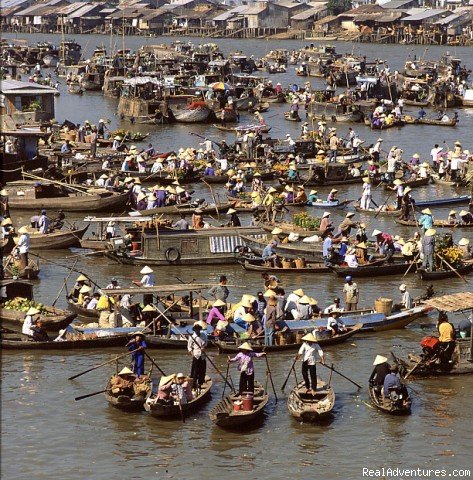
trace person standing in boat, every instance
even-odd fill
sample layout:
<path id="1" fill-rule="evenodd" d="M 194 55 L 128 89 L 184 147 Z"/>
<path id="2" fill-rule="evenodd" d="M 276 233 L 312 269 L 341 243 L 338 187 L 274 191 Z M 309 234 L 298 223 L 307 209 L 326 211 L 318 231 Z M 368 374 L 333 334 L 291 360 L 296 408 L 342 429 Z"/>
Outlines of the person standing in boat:
<path id="1" fill-rule="evenodd" d="M 430 209 L 426 208 L 420 213 L 424 214 L 419 218 L 418 224 L 422 227 L 424 233 L 433 227 L 434 221 L 432 213 Z"/>
<path id="2" fill-rule="evenodd" d="M 144 334 L 142 332 L 133 333 L 134 338 L 128 342 L 126 346 L 131 353 L 132 363 L 133 361 L 133 373 L 139 378 L 144 375 L 145 367 L 145 350 L 147 347 Z"/>
<path id="3" fill-rule="evenodd" d="M 46 210 L 42 209 L 41 212 L 38 222 L 39 233 L 45 234 L 49 233 L 49 226 L 51 222 L 49 218 L 46 213 Z"/>
<path id="4" fill-rule="evenodd" d="M 387 358 L 381 355 L 377 355 L 373 363 L 374 368 L 369 378 L 369 385 L 374 388 L 377 394 L 379 395 L 384 385 L 384 381 L 386 377 L 390 372 L 390 367 Z"/>
<path id="5" fill-rule="evenodd" d="M 351 276 L 346 276 L 345 280 L 345 284 L 343 288 L 345 299 L 345 311 L 352 311 L 357 310 L 357 307 L 359 299 L 359 291 L 358 286 L 353 280 Z"/>
<path id="6" fill-rule="evenodd" d="M 303 342 L 296 356 L 296 360 L 302 359 L 302 374 L 306 389 L 306 393 L 315 395 L 317 388 L 317 373 L 316 369 L 317 359 L 320 358 L 322 364 L 325 364 L 325 356 L 316 339 L 312 333 L 308 333 L 302 337 Z"/>
<path id="7" fill-rule="evenodd" d="M 132 281 L 135 285 L 143 287 L 154 287 L 156 280 L 153 270 L 147 265 L 141 269 L 140 272 L 143 276 L 140 281 Z M 143 302 L 144 306 L 153 303 L 153 294 L 143 294 Z"/>
<path id="8" fill-rule="evenodd" d="M 414 211 L 415 201 L 410 194 L 410 193 L 412 189 L 408 186 L 404 188 L 404 190 L 401 202 L 401 220 L 409 220 L 412 211 L 413 212 Z"/>
<path id="9" fill-rule="evenodd" d="M 229 290 L 227 286 L 226 286 L 228 281 L 226 276 L 225 275 L 221 275 L 219 279 L 219 284 L 214 286 L 208 291 L 209 295 L 213 296 L 215 300 L 220 300 L 224 302 L 224 305 L 227 301 L 227 299 L 229 295 Z"/>
<path id="10" fill-rule="evenodd" d="M 434 254 L 435 252 L 435 239 L 436 229 L 430 228 L 425 232 L 424 236 L 421 241 L 423 258 L 422 263 L 422 267 L 427 271 L 431 271 L 435 270 Z"/>
<path id="11" fill-rule="evenodd" d="M 401 291 L 402 296 L 400 304 L 395 305 L 394 310 L 409 309 L 413 308 L 413 302 L 412 297 L 405 284 L 401 284 L 399 287 L 400 293 Z"/>
<path id="12" fill-rule="evenodd" d="M 17 245 L 16 249 L 19 254 L 20 258 L 20 269 L 24 269 L 28 266 L 29 260 L 28 256 L 30 247 L 30 236 L 28 230 L 26 226 L 22 226 L 18 231 L 20 235 Z"/>
<path id="13" fill-rule="evenodd" d="M 238 347 L 239 352 L 236 356 L 232 358 L 229 355 L 228 360 L 229 363 L 234 363 L 238 362 L 238 369 L 240 373 L 239 390 L 239 396 L 247 392 L 254 393 L 254 369 L 253 358 L 258 358 L 266 355 L 265 352 L 258 353 L 254 352 L 251 346 L 247 341 Z"/>
<path id="14" fill-rule="evenodd" d="M 235 209 L 231 208 L 227 211 L 227 215 L 231 215 L 230 216 L 229 226 L 234 227 L 241 227 L 241 222 L 237 214 Z"/>
<path id="15" fill-rule="evenodd" d="M 191 376 L 197 389 L 200 389 L 201 385 L 205 382 L 206 368 L 206 361 L 204 353 L 207 343 L 206 336 L 202 335 L 202 327 L 197 321 L 192 328 L 193 332 L 189 337 L 187 345 L 187 350 L 192 357 Z"/>
<path id="16" fill-rule="evenodd" d="M 22 334 L 31 337 L 33 337 L 34 332 L 32 329 L 35 323 L 37 316 L 41 313 L 38 309 L 34 307 L 30 307 L 25 316 L 22 327 Z"/>
<path id="17" fill-rule="evenodd" d="M 357 227 L 357 223 L 353 222 L 352 218 L 355 216 L 355 212 L 348 212 L 345 216 L 344 220 L 339 224 L 338 228 L 337 237 L 341 236 L 345 237 L 349 237 L 351 233 L 351 230 Z"/>
<path id="18" fill-rule="evenodd" d="M 453 325 L 449 322 L 447 314 L 444 312 L 439 312 L 437 327 L 439 333 L 440 351 L 439 357 L 440 359 L 440 363 L 443 368 L 447 368 L 453 363 L 451 359 L 453 353 L 455 349 L 456 343 L 456 334 Z"/>
<path id="19" fill-rule="evenodd" d="M 369 210 L 371 202 L 372 197 L 371 190 L 371 179 L 368 177 L 364 177 L 363 180 L 362 195 L 360 201 L 360 208 L 363 210 Z"/>

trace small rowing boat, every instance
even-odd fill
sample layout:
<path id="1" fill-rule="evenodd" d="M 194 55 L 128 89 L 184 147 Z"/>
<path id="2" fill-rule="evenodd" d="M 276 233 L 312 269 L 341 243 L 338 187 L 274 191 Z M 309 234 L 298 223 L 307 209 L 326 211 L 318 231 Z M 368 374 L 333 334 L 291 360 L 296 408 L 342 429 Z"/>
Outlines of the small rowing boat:
<path id="1" fill-rule="evenodd" d="M 265 265 L 263 259 L 251 260 L 245 259 L 238 262 L 245 270 L 252 271 L 268 272 L 282 275 L 289 274 L 305 274 L 324 273 L 328 273 L 332 270 L 323 263 L 313 264 L 307 264 L 303 267 L 300 268 L 296 267 L 285 268 L 281 267 L 274 267 Z"/>
<path id="2" fill-rule="evenodd" d="M 265 407 L 269 400 L 268 394 L 260 383 L 255 382 L 255 387 L 252 405 L 247 410 L 241 409 L 236 410 L 235 402 L 240 403 L 244 405 L 242 396 L 235 394 L 226 397 L 213 407 L 209 415 L 212 422 L 221 427 L 228 428 L 238 428 L 244 426 L 248 426 L 255 425 L 255 423 L 263 418 Z"/>
<path id="3" fill-rule="evenodd" d="M 391 209 L 391 207 L 389 206 L 379 207 L 366 209 L 362 209 L 359 204 L 354 204 L 354 207 L 356 211 L 361 213 L 368 214 L 372 214 L 384 216 L 400 216 L 401 212 L 400 210 Z"/>
<path id="4" fill-rule="evenodd" d="M 225 212 L 234 205 L 234 202 L 226 202 L 218 205 L 212 204 L 201 206 L 194 205 L 188 204 L 170 205 L 162 207 L 158 207 L 153 209 L 139 211 L 139 214 L 143 216 L 156 215 L 163 214 L 172 215 L 189 214 L 193 214 L 198 207 L 200 209 L 202 214 L 213 214 Z"/>
<path id="5" fill-rule="evenodd" d="M 82 229 L 64 230 L 59 230 L 44 234 L 35 231 L 30 233 L 30 250 L 50 250 L 65 249 L 81 245 L 80 244 L 81 239 L 88 228 L 88 225 Z"/>
<path id="6" fill-rule="evenodd" d="M 217 124 L 213 124 L 213 128 L 214 127 L 221 131 L 232 132 L 236 133 L 237 132 L 242 131 L 242 127 L 228 127 L 221 125 Z M 256 126 L 252 125 L 254 126 L 249 126 L 249 130 L 253 130 L 252 131 L 256 130 L 262 133 L 268 133 L 271 129 L 271 127 L 266 125 Z"/>
<path id="7" fill-rule="evenodd" d="M 460 266 L 455 269 L 457 273 L 451 269 L 445 270 L 428 271 L 423 268 L 418 268 L 417 272 L 422 280 L 429 281 L 442 280 L 448 278 L 452 278 L 457 276 L 457 274 L 464 275 L 470 273 L 473 269 L 473 263 L 468 263 Z"/>
<path id="8" fill-rule="evenodd" d="M 140 377 L 139 380 L 135 375 L 130 374 L 126 381 L 127 385 L 122 387 L 118 386 L 117 381 L 122 384 L 120 380 L 124 380 L 118 375 L 111 377 L 107 384 L 104 394 L 108 403 L 114 407 L 129 412 L 143 410 L 145 401 L 149 393 L 152 389 L 152 383 L 149 377 L 145 375 Z"/>
<path id="9" fill-rule="evenodd" d="M 344 277 L 348 275 L 354 277 L 370 277 L 377 276 L 394 275 L 404 273 L 408 270 L 411 265 L 410 263 L 385 263 L 384 258 L 373 262 L 355 267 L 342 266 L 332 265 L 330 268 L 340 277 Z M 409 270 L 413 273 L 415 270 L 415 266 Z"/>
<path id="10" fill-rule="evenodd" d="M 288 409 L 292 416 L 299 421 L 306 422 L 312 422 L 319 421 L 331 415 L 335 404 L 335 394 L 333 388 L 319 378 L 317 378 L 317 386 L 315 394 L 308 393 L 303 381 L 293 388 L 288 397 L 287 404 Z"/>
<path id="11" fill-rule="evenodd" d="M 434 206 L 445 206 L 459 204 L 468 204 L 471 199 L 471 195 L 461 195 L 461 196 L 439 199 L 430 200 L 426 201 L 416 201 L 415 206 L 420 208 L 424 208 Z"/>
<path id="12" fill-rule="evenodd" d="M 454 224 L 449 223 L 445 220 L 435 220 L 432 227 L 439 228 L 462 229 L 468 229 L 473 228 L 473 223 L 467 224 L 458 223 Z M 419 227 L 415 220 L 402 220 L 397 218 L 393 220 L 398 224 L 405 226 L 412 227 Z"/>
<path id="13" fill-rule="evenodd" d="M 157 399 L 157 395 L 150 392 L 144 404 L 145 410 L 152 416 L 158 418 L 176 418 L 182 415 L 187 416 L 203 407 L 211 398 L 212 381 L 209 376 L 205 376 L 205 381 L 199 390 L 193 390 L 194 398 L 188 402 L 179 404 L 178 402 L 167 402 Z"/>
<path id="14" fill-rule="evenodd" d="M 375 407 L 384 412 L 393 415 L 405 415 L 411 413 L 411 401 L 410 397 L 404 398 L 404 394 L 391 391 L 387 397 L 382 394 L 380 389 L 378 390 L 379 387 L 370 385 L 368 390 L 371 402 Z"/>
<path id="15" fill-rule="evenodd" d="M 75 313 L 79 318 L 86 319 L 90 322 L 97 322 L 100 315 L 100 313 L 97 309 L 88 309 L 81 306 L 74 302 L 71 297 L 68 296 L 66 299 L 68 306 L 69 310 Z"/>
<path id="16" fill-rule="evenodd" d="M 423 118 L 419 119 L 413 118 L 406 118 L 405 116 L 404 121 L 406 124 L 419 125 L 432 125 L 436 126 L 455 127 L 459 120 L 455 119 L 450 119 L 446 121 L 444 121 L 436 119 L 429 119 Z"/>
<path id="17" fill-rule="evenodd" d="M 311 207 L 327 209 L 328 208 L 343 208 L 349 205 L 353 200 L 346 200 L 342 201 L 338 200 L 334 201 L 327 201 L 319 200 L 321 201 L 312 202 L 308 202 L 307 201 L 306 206 L 311 206 Z"/>

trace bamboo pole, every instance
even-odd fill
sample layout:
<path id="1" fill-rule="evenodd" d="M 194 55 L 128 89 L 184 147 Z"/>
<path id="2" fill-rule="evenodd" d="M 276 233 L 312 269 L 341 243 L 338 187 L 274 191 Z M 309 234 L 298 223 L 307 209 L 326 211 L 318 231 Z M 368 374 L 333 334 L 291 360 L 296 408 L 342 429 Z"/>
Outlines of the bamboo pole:
<path id="1" fill-rule="evenodd" d="M 90 196 L 93 196 L 93 194 L 85 190 L 88 187 L 82 187 L 84 190 L 82 190 L 69 184 L 54 180 L 45 179 L 45 178 L 37 176 L 27 172 L 22 172 L 22 176 L 25 177 L 25 176 L 30 178 L 35 179 L 49 183 L 54 183 L 76 191 Z"/>

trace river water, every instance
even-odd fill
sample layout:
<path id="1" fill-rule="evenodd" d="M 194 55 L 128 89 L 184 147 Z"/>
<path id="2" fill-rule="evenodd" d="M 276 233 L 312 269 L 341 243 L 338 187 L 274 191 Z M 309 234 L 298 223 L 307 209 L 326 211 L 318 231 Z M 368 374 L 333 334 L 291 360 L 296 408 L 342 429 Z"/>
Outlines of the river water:
<path id="1" fill-rule="evenodd" d="M 337 395 L 334 419 L 323 426 L 300 424 L 291 419 L 286 407 L 286 395 L 295 381 L 290 381 L 285 394 L 280 391 L 293 359 L 293 353 L 273 354 L 269 358 L 279 401 L 271 400 L 263 423 L 250 431 L 228 432 L 213 426 L 207 416 L 211 406 L 222 397 L 223 382 L 209 365 L 209 371 L 215 381 L 213 399 L 206 408 L 189 418 L 186 422 L 160 422 L 143 413 L 126 414 L 110 408 L 101 394 L 76 403 L 73 397 L 102 389 L 114 367 L 105 367 L 71 381 L 66 378 L 123 352 L 118 349 L 101 352 L 39 353 L 6 352 L 2 353 L 2 456 L 1 467 L 4 478 L 65 479 L 70 480 L 124 478 L 134 479 L 217 478 L 241 474 L 251 478 L 292 478 L 362 479 L 364 468 L 389 467 L 455 469 L 471 468 L 472 424 L 470 413 L 473 377 L 452 377 L 414 382 L 412 415 L 404 418 L 386 416 L 370 407 L 366 388 L 360 391 L 336 374 L 331 378 Z M 80 122 L 87 118 L 95 124 L 101 116 L 111 119 L 111 126 L 151 132 L 150 141 L 160 151 L 168 151 L 181 146 L 195 146 L 198 141 L 191 133 L 208 136 L 215 140 L 233 137 L 223 135 L 212 127 L 179 125 L 146 127 L 120 123 L 116 115 L 117 99 L 103 99 L 100 93 L 88 93 L 82 97 L 70 96 L 62 84 L 56 105 L 56 118 Z M 403 354 L 417 349 L 421 337 L 433 329 L 434 318 L 428 318 L 404 330 L 356 337 L 346 344 L 325 349 L 330 363 L 358 383 L 366 386 L 375 354 L 389 354 L 390 350 Z M 426 160 L 434 143 L 451 144 L 461 138 L 465 148 L 472 149 L 473 109 L 460 109 L 460 124 L 455 129 L 424 126 L 408 126 L 381 132 L 386 150 L 396 143 L 404 149 L 406 158 L 417 151 Z M 224 272 L 229 278 L 232 302 L 246 292 L 254 293 L 262 288 L 259 275 L 234 266 L 169 267 L 156 268 L 157 281 L 162 284 L 177 283 L 176 276 L 185 281 L 213 282 Z M 83 250 L 41 252 L 44 257 L 70 267 L 79 258 L 78 266 L 102 286 L 114 275 L 125 286 L 139 276 L 138 268 L 113 264 L 102 258 L 84 255 Z M 422 294 L 427 285 L 412 274 L 402 279 L 398 276 L 360 279 L 361 305 L 371 305 L 380 295 L 399 299 L 398 285 L 404 281 L 414 296 Z M 308 276 L 281 276 L 287 291 L 301 287 L 324 306 L 341 293 L 343 281 L 332 275 Z M 365 54 L 370 58 L 388 59 L 391 69 L 401 69 L 408 54 L 424 55 L 424 48 L 340 43 L 336 50 Z M 42 261 L 40 279 L 35 285 L 35 299 L 52 304 L 68 270 Z M 216 40 L 226 54 L 237 49 L 260 56 L 275 48 L 301 48 L 305 43 L 296 41 L 281 42 Z M 271 136 L 281 138 L 288 132 L 298 136 L 300 126 L 282 119 L 283 105 L 273 105 L 265 116 L 272 127 Z M 182 352 L 156 352 L 152 354 L 165 372 L 189 371 L 189 357 Z M 429 185 L 415 190 L 416 200 L 453 196 L 450 187 Z M 376 228 L 407 236 L 414 231 L 396 228 L 390 219 L 362 217 L 368 224 L 369 233 Z M 435 284 L 436 294 L 472 289 L 457 278 Z M 82 45 L 87 55 L 98 45 L 110 41 L 103 36 L 74 37 Z M 171 42 L 170 38 L 154 39 L 126 37 L 126 47 L 134 49 L 145 43 Z M 473 48 L 450 49 L 471 68 L 473 64 Z M 272 80 L 284 84 L 300 80 L 289 66 L 288 74 L 272 76 Z M 370 144 L 379 135 L 360 124 L 354 129 Z M 352 186 L 348 189 L 340 188 L 341 198 L 359 198 L 360 186 Z M 21 35 L 31 42 L 46 39 L 59 43 L 59 36 Z M 425 58 L 437 58 L 447 50 L 430 46 Z M 226 370 L 225 357 L 209 352 L 220 370 Z M 265 380 L 265 364 L 256 360 L 256 377 Z M 30 214 L 17 212 L 15 223 L 27 223 Z M 374 201 L 384 203 L 386 193 L 376 190 Z M 209 192 L 197 185 L 195 195 L 209 198 Z M 436 218 L 446 218 L 448 209 L 435 209 Z M 67 219 L 82 222 L 82 215 L 69 215 Z M 319 374 L 327 380 L 327 371 L 319 367 Z M 342 211 L 333 215 L 336 223 L 342 218 Z M 339 126 L 338 130 L 345 134 L 349 126 Z M 62 296 L 57 305 L 66 307 Z M 316 78 L 312 86 L 323 86 Z M 457 241 L 463 234 L 455 232 Z"/>

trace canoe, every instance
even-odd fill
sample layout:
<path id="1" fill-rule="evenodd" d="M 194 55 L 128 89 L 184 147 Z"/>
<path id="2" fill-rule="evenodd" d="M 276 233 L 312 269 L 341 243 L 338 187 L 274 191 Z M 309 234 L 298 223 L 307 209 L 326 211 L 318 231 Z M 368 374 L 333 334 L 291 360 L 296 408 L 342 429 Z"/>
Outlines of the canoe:
<path id="1" fill-rule="evenodd" d="M 447 179 L 442 179 L 436 174 L 432 174 L 432 179 L 433 183 L 442 185 L 458 187 L 461 186 L 465 186 L 467 183 L 467 181 L 463 179 L 460 179 L 456 181 L 446 180 Z"/>
<path id="2" fill-rule="evenodd" d="M 422 178 L 414 180 L 404 182 L 403 186 L 406 187 L 408 186 L 412 188 L 428 185 L 430 182 L 430 177 L 426 177 L 428 178 Z M 392 185 L 389 185 L 385 184 L 384 187 L 385 190 L 389 190 L 388 186 L 392 188 Z"/>
<path id="3" fill-rule="evenodd" d="M 317 384 L 316 395 L 307 394 L 304 382 L 301 382 L 293 388 L 288 397 L 287 404 L 288 409 L 292 416 L 299 421 L 306 422 L 313 422 L 321 420 L 331 415 L 335 404 L 335 394 L 333 388 L 319 378 L 317 378 Z"/>
<path id="4" fill-rule="evenodd" d="M 81 229 L 70 230 L 68 231 L 59 230 L 52 233 L 42 234 L 35 232 L 30 234 L 30 250 L 43 250 L 47 249 L 51 250 L 62 249 L 66 249 L 72 247 L 79 246 L 82 237 L 88 228 L 88 225 Z"/>
<path id="5" fill-rule="evenodd" d="M 212 381 L 209 376 L 205 376 L 205 381 L 200 391 L 195 397 L 194 399 L 187 403 L 182 404 L 180 409 L 179 404 L 169 404 L 163 403 L 159 400 L 151 392 L 146 399 L 144 406 L 145 410 L 152 416 L 158 418 L 177 418 L 181 416 L 181 410 L 182 408 L 182 415 L 187 416 L 203 407 L 211 398 Z"/>
<path id="6" fill-rule="evenodd" d="M 205 206 L 190 206 L 189 204 L 171 205 L 156 208 L 148 210 L 144 210 L 138 211 L 141 216 L 157 215 L 162 214 L 172 215 L 189 214 L 193 214 L 197 208 L 200 208 L 203 214 L 216 214 L 218 209 L 218 213 L 224 212 L 233 206 L 234 202 L 227 202 L 219 204 L 217 207 L 214 204 Z"/>
<path id="7" fill-rule="evenodd" d="M 123 193 L 119 194 L 110 192 L 103 192 L 88 195 L 84 194 L 70 194 L 64 197 L 34 198 L 29 198 L 25 196 L 11 195 L 9 198 L 9 205 L 11 209 L 40 211 L 42 209 L 61 209 L 65 211 L 93 212 L 102 211 L 117 211 L 125 206 L 128 198 L 128 193 Z"/>
<path id="8" fill-rule="evenodd" d="M 300 239 L 304 238 L 309 237 L 316 235 L 320 235 L 319 230 L 308 230 L 290 223 L 283 222 L 279 223 L 280 222 L 273 224 L 262 224 L 263 229 L 268 232 L 270 232 L 277 227 L 281 229 L 282 233 L 289 234 L 292 232 L 298 234 Z"/>
<path id="9" fill-rule="evenodd" d="M 4 267 L 4 274 L 3 279 L 13 279 L 14 276 L 20 279 L 27 279 L 32 280 L 38 278 L 40 271 L 39 264 L 33 261 L 34 260 L 29 260 L 29 263 L 27 267 L 21 270 L 13 272 L 13 268 L 14 264 L 10 263 L 6 263 Z"/>
<path id="10" fill-rule="evenodd" d="M 460 196 L 448 198 L 431 200 L 427 201 L 416 201 L 415 206 L 420 208 L 420 207 L 424 208 L 434 206 L 442 206 L 458 204 L 468 204 L 471 199 L 471 195 L 462 195 Z"/>
<path id="11" fill-rule="evenodd" d="M 212 110 L 206 106 L 190 109 L 175 110 L 172 112 L 176 122 L 181 123 L 201 123 L 206 122 L 209 118 Z"/>
<path id="12" fill-rule="evenodd" d="M 367 214 L 372 214 L 380 216 L 400 216 L 401 212 L 400 210 L 389 210 L 383 209 L 381 211 L 379 207 L 367 209 L 363 209 L 358 205 L 360 204 L 354 204 L 354 207 L 357 212 Z"/>
<path id="13" fill-rule="evenodd" d="M 301 117 L 299 116 L 295 117 L 295 118 L 291 116 L 291 112 L 285 112 L 284 115 L 285 120 L 294 122 L 298 122 L 302 121 Z"/>
<path id="14" fill-rule="evenodd" d="M 41 342 L 25 341 L 21 336 L 6 335 L 4 334 L 0 341 L 1 348 L 9 350 L 65 350 L 67 351 L 81 349 L 90 349 L 94 348 L 98 349 L 116 347 L 124 347 L 129 340 L 128 335 L 115 335 L 107 337 L 101 337 L 85 339 L 58 341 Z"/>
<path id="15" fill-rule="evenodd" d="M 358 177 L 347 177 L 344 179 L 336 180 L 318 179 L 313 177 L 309 179 L 302 178 L 301 181 L 306 187 L 316 186 L 320 187 L 325 186 L 330 187 L 328 186 L 346 185 L 351 184 L 362 183 L 362 176 Z"/>
<path id="16" fill-rule="evenodd" d="M 284 94 L 282 93 L 280 94 L 268 96 L 263 96 L 262 98 L 265 102 L 270 103 L 286 103 L 286 98 Z"/>
<path id="17" fill-rule="evenodd" d="M 422 268 L 418 268 L 417 272 L 422 280 L 429 281 L 441 280 L 448 278 L 457 277 L 457 275 L 454 271 L 450 270 L 439 270 L 430 272 Z M 456 268 L 457 274 L 464 275 L 470 273 L 473 269 L 473 264 L 469 263 Z"/>
<path id="18" fill-rule="evenodd" d="M 252 271 L 257 271 L 274 273 L 278 274 L 304 274 L 325 273 L 329 273 L 331 270 L 326 266 L 322 263 L 318 264 L 308 264 L 303 268 L 288 268 L 272 267 L 264 264 L 263 260 L 246 260 L 239 261 L 239 263 L 245 270 Z"/>
<path id="19" fill-rule="evenodd" d="M 231 132 L 235 132 L 235 133 L 242 130 L 242 127 L 228 127 L 221 125 L 217 124 L 213 124 L 213 128 L 214 127 L 221 131 Z M 266 125 L 264 126 L 256 126 L 252 125 L 254 126 L 250 126 L 249 130 L 257 130 L 262 133 L 268 133 L 271 129 L 271 127 Z"/>
<path id="20" fill-rule="evenodd" d="M 399 127 L 399 128 L 405 125 L 405 121 L 400 121 L 394 122 L 390 124 L 383 124 L 379 126 L 376 126 L 369 121 L 369 119 L 365 119 L 365 125 L 369 126 L 373 130 L 384 130 L 392 128 Z"/>
<path id="21" fill-rule="evenodd" d="M 79 317 L 83 319 L 87 319 L 91 322 L 97 322 L 101 312 L 95 309 L 91 309 L 89 310 L 73 302 L 70 297 L 67 297 L 66 300 L 67 301 L 69 310 L 71 311 Z"/>
<path id="22" fill-rule="evenodd" d="M 451 224 L 444 220 L 435 220 L 433 225 L 435 228 L 439 228 L 462 229 L 468 229 L 473 228 L 473 223 L 469 224 Z M 413 220 L 402 220 L 397 218 L 393 220 L 398 224 L 405 226 L 412 227 L 418 227 L 417 223 Z"/>
<path id="23" fill-rule="evenodd" d="M 371 386 L 370 385 L 368 389 L 371 402 L 375 407 L 384 412 L 393 415 L 405 415 L 411 413 L 411 402 L 410 397 L 406 404 L 404 404 L 404 399 L 400 399 L 400 400 L 396 402 L 389 398 L 383 396 L 376 391 L 376 387 Z"/>
<path id="24" fill-rule="evenodd" d="M 346 200 L 342 201 L 336 200 L 338 201 L 326 201 L 308 202 L 304 205 L 317 208 L 321 208 L 325 209 L 330 208 L 343 208 L 350 204 L 353 200 Z"/>
<path id="25" fill-rule="evenodd" d="M 253 409 L 249 411 L 242 410 L 234 411 L 234 402 L 241 399 L 240 395 L 234 394 L 226 397 L 214 406 L 209 414 L 210 419 L 218 426 L 226 428 L 232 428 L 253 425 L 259 420 L 263 418 L 265 406 L 268 403 L 269 397 L 267 393 L 261 385 L 256 381 L 253 401 L 254 403 Z"/>
<path id="26" fill-rule="evenodd" d="M 411 265 L 410 263 L 385 263 L 385 260 L 378 260 L 365 265 L 360 265 L 356 268 L 332 265 L 330 268 L 340 277 L 344 277 L 348 275 L 354 277 L 368 277 L 390 275 L 394 275 L 404 273 L 408 270 Z M 410 269 L 413 274 L 415 270 L 415 266 Z"/>
<path id="27" fill-rule="evenodd" d="M 104 393 L 106 399 L 109 404 L 116 408 L 126 411 L 130 412 L 135 411 L 139 411 L 143 410 L 145 401 L 148 394 L 152 389 L 152 383 L 149 377 L 143 377 L 145 381 L 148 388 L 147 392 L 138 395 L 126 394 L 114 395 L 111 391 L 111 379 L 107 382 L 106 390 Z"/>
<path id="28" fill-rule="evenodd" d="M 228 175 L 215 175 L 211 176 L 202 176 L 202 180 L 210 184 L 223 184 L 227 183 L 229 179 Z M 261 172 L 260 179 L 264 181 L 267 180 L 272 180 L 274 177 L 274 172 Z M 246 182 L 251 182 L 253 179 L 253 175 L 245 175 Z"/>
<path id="29" fill-rule="evenodd" d="M 407 124 L 411 124 L 430 125 L 438 126 L 455 127 L 458 122 L 459 121 L 455 119 L 451 119 L 447 121 L 443 121 L 435 119 L 414 119 L 416 118 L 408 119 L 404 118 L 405 123 Z"/>
<path id="30" fill-rule="evenodd" d="M 220 353 L 237 353 L 239 345 L 245 342 L 249 342 L 255 352 L 259 352 L 263 351 L 270 352 L 275 352 L 300 349 L 302 342 L 290 343 L 279 345 L 274 345 L 266 346 L 258 341 L 251 339 L 245 339 L 241 341 L 216 341 L 214 342 Z M 351 327 L 348 327 L 348 331 L 344 333 L 326 338 L 322 338 L 318 340 L 318 344 L 322 346 L 336 345 L 344 342 L 357 333 L 362 329 L 364 323 L 359 323 Z M 307 328 L 298 329 L 296 324 L 293 329 L 291 326 L 291 319 L 283 323 L 288 326 L 291 332 L 306 332 Z"/>
<path id="31" fill-rule="evenodd" d="M 74 313 L 51 306 L 45 306 L 48 313 L 39 315 L 39 317 L 43 325 L 43 328 L 49 332 L 56 332 L 70 324 L 77 315 Z M 16 332 L 21 332 L 25 316 L 25 313 L 21 311 L 3 308 L 0 308 L 0 325 Z"/>

